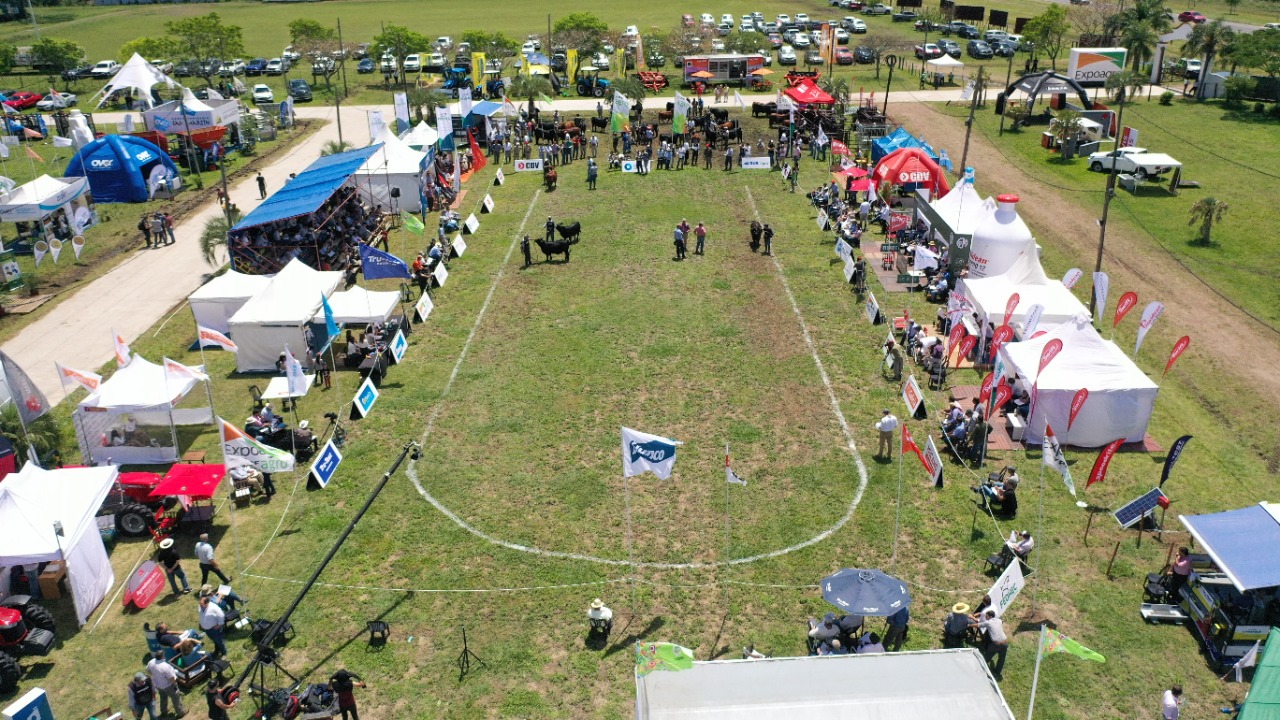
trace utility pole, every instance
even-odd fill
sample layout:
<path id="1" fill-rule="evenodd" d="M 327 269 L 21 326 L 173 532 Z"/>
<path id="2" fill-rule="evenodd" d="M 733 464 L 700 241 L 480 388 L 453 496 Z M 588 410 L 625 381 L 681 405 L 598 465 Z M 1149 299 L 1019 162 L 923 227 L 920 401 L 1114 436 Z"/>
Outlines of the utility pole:
<path id="1" fill-rule="evenodd" d="M 889 69 L 884 102 L 882 113 L 887 117 L 887 110 L 889 99 L 890 87 L 891 87 L 893 71 L 898 63 L 898 57 L 894 54 L 890 54 L 884 57 L 884 61 Z"/>
<path id="2" fill-rule="evenodd" d="M 967 164 L 967 156 L 970 145 L 970 139 L 979 97 L 979 90 L 983 84 L 984 67 L 979 65 L 979 72 L 974 84 L 971 100 L 970 112 L 966 121 L 966 127 L 965 140 L 962 155 L 962 159 L 959 167 L 961 176 L 964 175 Z"/>
<path id="3" fill-rule="evenodd" d="M 341 65 L 340 69 L 342 74 L 343 84 L 343 91 L 344 95 L 349 93 L 349 89 L 347 83 L 346 65 L 347 55 L 343 42 L 342 34 L 341 21 L 339 17 L 337 20 L 337 29 L 339 45 L 339 54 Z"/>
<path id="4" fill-rule="evenodd" d="M 1094 272 L 1101 272 L 1104 252 L 1106 234 L 1110 203 L 1115 194 L 1116 176 L 1115 167 L 1117 159 L 1113 156 L 1109 167 L 1104 167 L 1107 176 L 1102 215 L 1098 222 L 1100 229 L 1099 240 Z M 1121 88 L 1118 98 L 1120 106 L 1116 126 L 1116 149 L 1119 149 L 1120 135 L 1123 131 L 1122 123 L 1124 107 L 1126 101 L 1127 89 Z M 1094 314 L 1096 310 L 1096 292 L 1091 292 L 1089 307 L 1090 315 Z"/>
<path id="5" fill-rule="evenodd" d="M 341 120 L 341 113 L 340 104 L 341 94 L 334 88 L 335 112 L 339 146 L 343 146 L 343 134 Z M 342 53 L 343 93 L 347 91 L 347 85 L 345 69 L 345 55 L 342 38 L 341 18 L 337 19 L 337 28 L 340 52 Z"/>
<path id="6" fill-rule="evenodd" d="M 1011 54 L 1008 59 L 1008 67 L 1005 85 L 1005 90 L 1003 91 L 1004 101 L 1001 110 L 1001 117 L 999 135 L 1002 137 L 1005 123 L 1005 111 L 1007 111 L 1008 99 L 1008 89 L 1011 83 L 1012 66 L 1014 56 Z"/>

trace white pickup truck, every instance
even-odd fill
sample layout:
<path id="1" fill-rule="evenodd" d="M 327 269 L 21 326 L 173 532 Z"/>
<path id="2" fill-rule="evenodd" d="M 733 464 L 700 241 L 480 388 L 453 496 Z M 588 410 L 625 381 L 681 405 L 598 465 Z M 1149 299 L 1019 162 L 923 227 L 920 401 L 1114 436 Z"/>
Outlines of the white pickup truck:
<path id="1" fill-rule="evenodd" d="M 1134 147 L 1124 147 L 1113 150 L 1096 152 L 1089 155 L 1089 167 L 1091 171 L 1098 172 L 1108 171 L 1135 174 L 1142 178 L 1158 176 L 1180 166 L 1179 162 L 1167 154 L 1148 152 L 1146 148 Z"/>

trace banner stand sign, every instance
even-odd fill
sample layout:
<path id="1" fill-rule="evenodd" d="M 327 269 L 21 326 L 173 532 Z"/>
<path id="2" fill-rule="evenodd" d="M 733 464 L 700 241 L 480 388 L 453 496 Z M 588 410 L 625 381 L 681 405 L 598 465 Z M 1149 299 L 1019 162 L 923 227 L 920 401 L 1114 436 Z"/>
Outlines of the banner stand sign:
<path id="1" fill-rule="evenodd" d="M 438 287 L 443 287 L 449 274 L 444 262 L 441 262 L 437 264 L 435 269 L 432 274 Z"/>
<path id="2" fill-rule="evenodd" d="M 1025 579 L 1022 572 L 1021 561 L 1015 559 L 1011 561 L 989 592 L 992 603 L 990 609 L 994 610 L 997 616 L 1001 618 L 1025 585 Z"/>
<path id="3" fill-rule="evenodd" d="M 343 458 L 331 438 L 325 445 L 317 456 L 310 469 L 310 477 L 314 479 L 321 489 L 327 487 Z"/>
<path id="4" fill-rule="evenodd" d="M 467 249 L 467 245 L 460 232 L 459 234 L 452 239 L 450 244 L 451 250 L 451 255 L 454 257 L 461 257 Z"/>
<path id="5" fill-rule="evenodd" d="M 496 186 L 502 186 L 505 181 L 505 176 L 502 169 L 498 169 L 495 177 L 494 184 Z"/>
<path id="6" fill-rule="evenodd" d="M 464 223 L 465 233 L 473 235 L 478 231 L 480 224 L 474 213 L 469 214 L 469 215 Z"/>
<path id="7" fill-rule="evenodd" d="M 517 172 L 543 172 L 543 159 L 521 159 L 514 161 L 514 170 Z"/>
<path id="8" fill-rule="evenodd" d="M 493 213 L 495 205 L 492 197 L 488 194 L 486 194 L 483 199 L 482 204 L 482 213 Z"/>
<path id="9" fill-rule="evenodd" d="M 903 386 L 902 397 L 907 408 L 909 414 L 915 418 L 920 420 L 927 419 L 927 413 L 923 396 L 914 375 L 909 375 Z"/>
<path id="10" fill-rule="evenodd" d="M 433 302 L 430 296 L 425 291 L 414 306 L 416 318 L 419 323 L 425 322 L 434 308 Z"/>
<path id="11" fill-rule="evenodd" d="M 772 168 L 769 157 L 749 157 L 741 159 L 741 169 L 761 169 L 768 170 Z"/>
<path id="12" fill-rule="evenodd" d="M 868 292 L 865 304 L 865 311 L 869 322 L 874 325 L 882 324 L 883 320 L 878 304 L 873 293 Z"/>
<path id="13" fill-rule="evenodd" d="M 403 332 L 398 330 L 390 346 L 391 353 L 394 364 L 400 364 L 407 350 L 408 344 Z"/>
<path id="14" fill-rule="evenodd" d="M 363 383 L 358 389 L 353 401 L 353 405 L 351 415 L 351 419 L 360 419 L 366 417 L 373 407 L 379 396 L 379 391 L 374 385 L 371 377 L 366 377 Z"/>

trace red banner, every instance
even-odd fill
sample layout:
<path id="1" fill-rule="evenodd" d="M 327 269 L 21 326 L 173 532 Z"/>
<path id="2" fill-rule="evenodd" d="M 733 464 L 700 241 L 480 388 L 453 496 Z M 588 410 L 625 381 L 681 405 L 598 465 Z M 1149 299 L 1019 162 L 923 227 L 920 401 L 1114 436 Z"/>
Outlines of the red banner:
<path id="1" fill-rule="evenodd" d="M 890 216 L 887 229 L 888 233 L 895 233 L 905 229 L 910 225 L 911 215 L 904 213 L 893 212 Z"/>
<path id="2" fill-rule="evenodd" d="M 1086 401 L 1089 394 L 1088 390 L 1082 388 L 1075 394 L 1071 403 L 1068 424 L 1067 428 L 1069 432 L 1076 418 Z"/>
<path id="3" fill-rule="evenodd" d="M 1190 342 L 1189 336 L 1182 336 L 1174 345 L 1169 358 L 1166 364 L 1162 377 L 1168 373 L 1177 360 L 1189 346 Z"/>
<path id="4" fill-rule="evenodd" d="M 948 342 L 948 349 L 954 349 L 967 332 L 963 323 L 956 322 L 949 335 Z"/>
<path id="5" fill-rule="evenodd" d="M 482 169 L 487 165 L 487 161 L 482 150 L 479 146 L 471 130 L 468 128 L 467 133 L 470 148 L 472 155 L 472 166 L 473 172 L 477 172 Z"/>
<path id="6" fill-rule="evenodd" d="M 985 403 L 989 398 L 993 387 L 994 379 L 994 373 L 988 373 L 982 382 L 979 399 L 980 403 Z"/>
<path id="7" fill-rule="evenodd" d="M 1138 303 L 1138 295 L 1134 292 L 1130 291 L 1123 294 L 1120 298 L 1118 302 L 1113 322 L 1113 330 L 1122 321 L 1125 316 Z"/>
<path id="8" fill-rule="evenodd" d="M 851 154 L 847 146 L 842 141 L 832 139 L 831 144 L 831 152 L 836 155 L 850 156 Z"/>
<path id="9" fill-rule="evenodd" d="M 1119 448 L 1125 442 L 1123 437 L 1112 442 L 1103 448 L 1096 460 L 1086 484 L 1086 488 L 1097 482 L 1102 482 L 1105 478 L 1112 458 Z"/>
<path id="10" fill-rule="evenodd" d="M 1013 338 L 1014 332 L 1013 328 L 1007 324 L 1003 324 L 994 331 L 992 340 L 993 346 L 997 347 L 1003 345 Z"/>
<path id="11" fill-rule="evenodd" d="M 123 603 L 126 607 L 131 604 L 140 610 L 146 608 L 159 596 L 165 585 L 166 579 L 165 573 L 155 562 L 148 560 L 136 569 L 126 582 L 123 595 Z"/>
<path id="12" fill-rule="evenodd" d="M 959 355 L 957 359 L 957 362 L 964 358 L 968 357 L 978 342 L 976 336 L 967 336 L 960 342 L 959 349 Z"/>
<path id="13" fill-rule="evenodd" d="M 1013 397 L 1013 391 L 1011 387 L 1007 385 L 1001 384 L 995 389 L 995 408 L 1001 408 Z"/>
<path id="14" fill-rule="evenodd" d="M 902 432 L 901 453 L 905 454 L 912 451 L 924 464 L 924 458 L 921 450 L 914 440 L 905 423 L 902 424 Z"/>
<path id="15" fill-rule="evenodd" d="M 1013 314 L 1020 302 L 1020 294 L 1015 292 L 1010 297 L 1007 302 L 1002 326 L 1006 326 L 1009 324 Z"/>
<path id="16" fill-rule="evenodd" d="M 1038 374 L 1042 373 L 1055 357 L 1061 352 L 1064 343 L 1059 339 L 1053 339 L 1044 345 L 1039 363 Z"/>

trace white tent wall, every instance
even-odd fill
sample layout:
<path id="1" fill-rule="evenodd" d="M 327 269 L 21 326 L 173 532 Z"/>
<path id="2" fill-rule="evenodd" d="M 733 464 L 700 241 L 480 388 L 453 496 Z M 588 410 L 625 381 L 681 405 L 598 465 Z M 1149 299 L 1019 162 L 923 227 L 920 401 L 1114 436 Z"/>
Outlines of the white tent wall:
<path id="1" fill-rule="evenodd" d="M 245 303 L 269 284 L 271 276 L 246 275 L 229 269 L 227 272 L 211 280 L 190 295 L 188 301 L 197 324 L 225 333 L 230 333 L 229 320 Z"/>
<path id="2" fill-rule="evenodd" d="M 135 354 L 128 365 L 116 371 L 80 403 L 73 415 L 79 444 L 85 463 L 145 464 L 177 461 L 177 443 L 174 406 L 198 384 L 194 378 L 171 378 L 162 367 Z M 182 411 L 184 415 L 198 422 L 212 420 L 206 406 L 203 413 Z M 136 427 L 132 432 L 127 429 L 131 417 Z"/>
<path id="3" fill-rule="evenodd" d="M 77 438 L 84 462 L 91 464 L 155 464 L 175 462 L 178 458 L 175 424 L 168 406 L 157 406 L 145 410 L 89 411 L 77 410 L 73 416 Z M 146 438 L 143 444 L 114 444 L 112 440 L 112 430 L 120 430 L 130 416 L 136 420 L 138 434 Z"/>
<path id="4" fill-rule="evenodd" d="M 342 272 L 314 270 L 295 258 L 279 272 L 266 287 L 247 302 L 228 322 L 231 335 L 239 348 L 236 356 L 238 372 L 274 372 L 276 360 L 287 345 L 301 362 L 308 363 L 307 324 L 321 309 L 321 297 L 331 296 L 342 281 Z"/>
<path id="5" fill-rule="evenodd" d="M 392 132 L 389 127 L 384 127 L 383 132 L 371 144 L 382 145 L 355 174 L 354 183 L 360 195 L 366 200 L 392 212 L 406 211 L 416 213 L 422 210 L 420 186 L 427 154 L 412 148 Z M 398 197 L 391 197 L 393 188 L 399 190 Z"/>
<path id="6" fill-rule="evenodd" d="M 77 619 L 80 625 L 84 624 L 114 584 L 114 572 L 101 537 L 95 525 L 93 531 L 71 546 L 65 553 Z"/>
<path id="7" fill-rule="evenodd" d="M 400 293 L 396 291 L 370 292 L 358 286 L 354 286 L 351 290 L 334 293 L 329 299 L 335 322 L 342 324 L 361 324 L 384 323 L 395 313 L 400 301 Z M 317 314 L 315 322 L 324 322 L 323 312 Z"/>
<path id="8" fill-rule="evenodd" d="M 359 176 L 356 180 L 356 188 L 361 198 L 373 207 L 379 206 L 388 212 L 396 213 L 403 211 L 417 214 L 422 210 L 418 176 L 414 175 L 371 173 Z M 391 197 L 392 188 L 399 190 L 399 197 Z"/>
<path id="9" fill-rule="evenodd" d="M 1047 277 L 1039 261 L 1039 252 L 1034 240 L 1028 240 L 1009 270 L 999 276 L 980 278 L 965 278 L 957 285 L 957 291 L 968 297 L 981 317 L 989 317 L 993 326 L 998 326 L 1003 318 L 1008 301 L 1015 292 L 1019 295 L 1020 301 L 1010 319 L 1011 325 L 1021 329 L 1031 308 L 1038 304 L 1044 307 L 1037 329 L 1049 330 L 1069 321 L 1078 314 L 1087 314 L 1087 309 L 1059 280 Z"/>
<path id="10" fill-rule="evenodd" d="M 277 360 L 287 345 L 296 358 L 305 365 L 308 361 L 307 357 L 308 339 L 307 322 L 294 325 L 276 325 L 231 323 L 232 335 L 239 349 L 236 354 L 237 372 L 275 372 Z M 317 309 L 320 303 L 317 296 Z"/>

